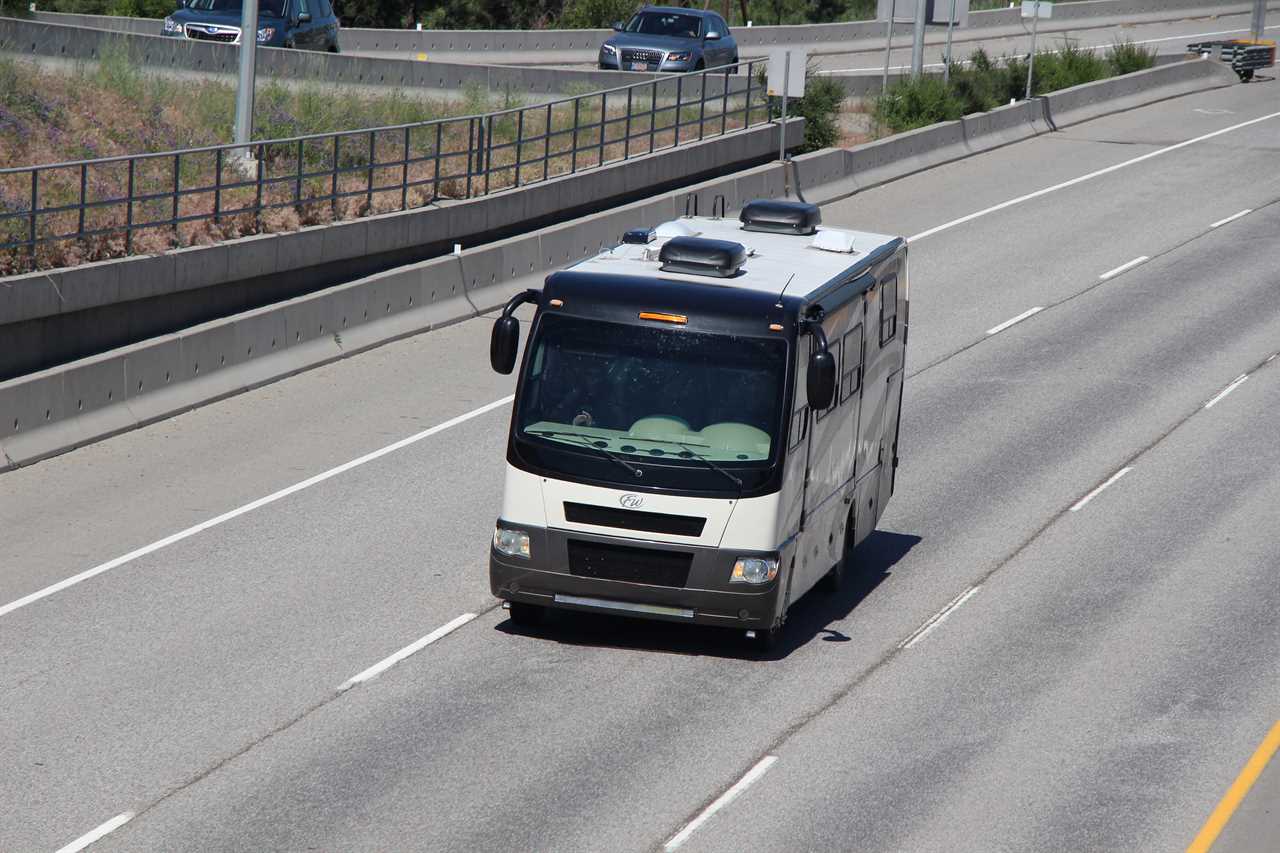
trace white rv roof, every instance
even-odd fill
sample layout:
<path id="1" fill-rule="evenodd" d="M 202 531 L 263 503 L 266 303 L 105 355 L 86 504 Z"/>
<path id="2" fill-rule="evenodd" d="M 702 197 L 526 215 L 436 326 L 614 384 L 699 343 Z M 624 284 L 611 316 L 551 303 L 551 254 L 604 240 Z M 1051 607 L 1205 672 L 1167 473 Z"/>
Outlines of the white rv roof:
<path id="1" fill-rule="evenodd" d="M 572 266 L 572 271 L 606 275 L 645 276 L 780 294 L 786 288 L 788 295 L 804 296 L 861 263 L 871 253 L 898 238 L 885 235 L 818 227 L 818 235 L 804 236 L 743 230 L 738 219 L 698 217 L 683 217 L 658 227 L 658 238 L 647 244 L 622 244 Z M 673 236 L 692 236 L 741 243 L 749 253 L 740 275 L 730 278 L 661 271 L 658 257 L 662 245 Z M 816 243 L 831 246 L 835 251 L 817 247 Z"/>

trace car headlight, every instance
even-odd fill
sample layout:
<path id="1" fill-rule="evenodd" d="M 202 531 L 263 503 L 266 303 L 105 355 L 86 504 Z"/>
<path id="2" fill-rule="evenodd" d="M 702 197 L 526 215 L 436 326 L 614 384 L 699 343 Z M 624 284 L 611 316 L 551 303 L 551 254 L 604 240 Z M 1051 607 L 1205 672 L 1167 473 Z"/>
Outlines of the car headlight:
<path id="1" fill-rule="evenodd" d="M 692 53 L 688 51 L 683 52 L 677 52 L 667 54 L 667 61 L 678 62 L 683 62 L 688 61 L 692 58 Z"/>
<path id="2" fill-rule="evenodd" d="M 493 540 L 493 546 L 495 550 L 504 555 L 525 558 L 530 558 L 530 538 L 527 532 L 500 527 L 495 528 Z"/>
<path id="3" fill-rule="evenodd" d="M 769 582 L 776 577 L 779 566 L 779 559 L 775 557 L 739 557 L 735 562 L 730 579 L 730 583 L 740 583 L 761 584 Z"/>
<path id="4" fill-rule="evenodd" d="M 617 50 L 615 46 L 609 43 L 603 43 L 601 49 L 601 53 L 606 55 L 615 56 L 617 55 Z"/>
<path id="5" fill-rule="evenodd" d="M 163 33 L 172 33 L 181 32 L 182 28 L 181 25 L 170 17 L 166 17 L 163 21 Z"/>
<path id="6" fill-rule="evenodd" d="M 275 29 L 272 27 L 262 27 L 257 30 L 257 40 L 259 43 L 268 41 L 275 36 Z"/>

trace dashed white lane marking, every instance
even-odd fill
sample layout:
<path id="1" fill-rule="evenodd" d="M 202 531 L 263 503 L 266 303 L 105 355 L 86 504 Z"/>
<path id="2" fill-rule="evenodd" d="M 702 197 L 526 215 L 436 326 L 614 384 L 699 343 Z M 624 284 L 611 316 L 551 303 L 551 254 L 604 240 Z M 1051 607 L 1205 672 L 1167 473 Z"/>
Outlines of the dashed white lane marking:
<path id="1" fill-rule="evenodd" d="M 338 691 L 343 692 L 357 685 L 375 678 L 391 667 L 418 652 L 476 618 L 477 614 L 465 613 L 411 644 L 403 648 L 356 675 L 339 686 Z"/>
<path id="2" fill-rule="evenodd" d="M 700 827 L 717 812 L 728 805 L 764 774 L 778 759 L 773 755 L 767 755 L 754 765 L 744 776 L 665 843 L 664 850 L 668 853 L 677 849 Z"/>
<path id="3" fill-rule="evenodd" d="M 1149 256 L 1140 256 L 1130 261 L 1104 273 L 1099 276 L 1099 280 L 1104 281 L 1108 280 L 1141 264 L 1149 260 Z"/>
<path id="4" fill-rule="evenodd" d="M 1087 494 L 1076 503 L 1070 507 L 1070 512 L 1076 512 L 1081 509 L 1100 493 L 1113 484 L 1130 471 L 1132 470 L 1132 466 L 1126 466 L 1118 471 L 1105 481 Z"/>
<path id="5" fill-rule="evenodd" d="M 1205 403 L 1204 408 L 1207 409 L 1211 408 L 1233 391 L 1249 378 L 1248 374 L 1242 374 L 1230 383 L 1221 391 L 1211 399 Z"/>
<path id="6" fill-rule="evenodd" d="M 1044 310 L 1042 305 L 1030 309 L 986 331 L 986 335 L 994 335 Z"/>
<path id="7" fill-rule="evenodd" d="M 985 216 L 1128 167 L 1171 152 L 1265 121 L 1280 117 L 1280 112 L 1274 112 L 1144 154 L 1126 161 L 1014 198 L 931 228 L 908 238 L 908 242 L 913 242 Z"/>
<path id="8" fill-rule="evenodd" d="M 979 590 L 980 584 L 968 589 L 959 595 L 943 608 L 936 613 L 899 644 L 899 649 L 909 649 L 942 623 Z"/>
<path id="9" fill-rule="evenodd" d="M 59 849 L 56 853 L 76 853 L 86 848 L 125 824 L 135 816 L 133 812 L 124 812 L 99 826 Z"/>
<path id="10" fill-rule="evenodd" d="M 1253 212 L 1253 209 L 1246 209 L 1213 223 L 1209 226 L 1211 229 L 1215 229 L 1245 216 Z"/>
<path id="11" fill-rule="evenodd" d="M 512 402 L 513 396 L 507 396 L 398 441 L 234 509 L 51 585 L 0 607 L 0 617 L 75 585 L 190 537 L 372 461 Z"/>

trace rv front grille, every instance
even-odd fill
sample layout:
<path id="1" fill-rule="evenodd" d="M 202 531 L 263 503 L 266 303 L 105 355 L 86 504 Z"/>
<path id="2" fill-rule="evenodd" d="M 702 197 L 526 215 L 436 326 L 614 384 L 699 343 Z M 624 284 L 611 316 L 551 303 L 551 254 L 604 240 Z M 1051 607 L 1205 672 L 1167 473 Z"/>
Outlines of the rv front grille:
<path id="1" fill-rule="evenodd" d="M 695 537 L 701 536 L 705 523 L 705 518 L 628 510 L 569 502 L 564 502 L 565 520 L 574 523 L 641 531 Z"/>
<path id="2" fill-rule="evenodd" d="M 654 550 L 569 539 L 567 543 L 570 574 L 577 576 L 671 587 L 682 587 L 686 585 L 693 555 L 686 552 Z"/>

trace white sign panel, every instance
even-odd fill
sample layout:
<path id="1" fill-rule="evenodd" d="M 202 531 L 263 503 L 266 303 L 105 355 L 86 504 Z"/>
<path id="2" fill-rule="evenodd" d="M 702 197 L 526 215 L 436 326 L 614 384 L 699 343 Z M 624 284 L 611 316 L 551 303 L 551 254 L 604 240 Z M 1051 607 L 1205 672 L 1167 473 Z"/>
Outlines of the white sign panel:
<path id="1" fill-rule="evenodd" d="M 969 0 L 930 0 L 928 22 L 934 24 L 946 25 L 952 13 L 954 3 L 954 27 L 964 27 L 968 26 Z"/>
<path id="2" fill-rule="evenodd" d="M 770 48 L 767 54 L 769 63 L 767 85 L 768 95 L 772 97 L 781 97 L 784 93 L 789 98 L 803 97 L 805 90 L 805 75 L 808 55 L 806 50 L 794 48 Z M 790 54 L 789 63 L 786 54 Z"/>
<path id="3" fill-rule="evenodd" d="M 1037 14 L 1037 0 L 1023 0 L 1021 8 L 1021 18 L 1034 18 Z M 1038 16 L 1042 19 L 1048 19 L 1052 17 L 1053 3 L 1046 0 L 1039 0 L 1038 5 Z"/>

